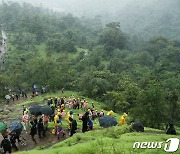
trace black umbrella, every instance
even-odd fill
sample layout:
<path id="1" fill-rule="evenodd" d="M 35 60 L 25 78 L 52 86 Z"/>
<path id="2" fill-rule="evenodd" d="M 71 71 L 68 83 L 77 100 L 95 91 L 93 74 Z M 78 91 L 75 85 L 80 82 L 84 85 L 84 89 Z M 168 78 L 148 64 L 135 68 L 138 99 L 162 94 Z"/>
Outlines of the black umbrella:
<path id="1" fill-rule="evenodd" d="M 144 127 L 142 123 L 138 122 L 134 122 L 132 125 L 132 129 L 136 130 L 138 132 L 144 132 Z"/>
<path id="2" fill-rule="evenodd" d="M 115 118 L 110 116 L 104 116 L 99 118 L 99 122 L 100 126 L 104 127 L 105 128 L 112 126 L 118 125 L 117 124 L 117 122 Z"/>
<path id="3" fill-rule="evenodd" d="M 31 114 L 37 116 L 42 114 L 40 108 L 41 110 L 41 106 L 39 105 L 35 105 L 31 107 L 30 106 L 29 110 Z"/>
<path id="4" fill-rule="evenodd" d="M 49 115 L 49 116 L 53 114 L 53 109 L 52 111 L 51 107 L 47 106 L 44 106 L 40 108 L 40 110 L 42 114 Z"/>
<path id="5" fill-rule="evenodd" d="M 21 122 L 17 121 L 14 121 L 10 123 L 9 129 L 10 131 L 15 133 L 20 132 L 21 132 L 23 128 L 23 124 L 22 126 Z"/>

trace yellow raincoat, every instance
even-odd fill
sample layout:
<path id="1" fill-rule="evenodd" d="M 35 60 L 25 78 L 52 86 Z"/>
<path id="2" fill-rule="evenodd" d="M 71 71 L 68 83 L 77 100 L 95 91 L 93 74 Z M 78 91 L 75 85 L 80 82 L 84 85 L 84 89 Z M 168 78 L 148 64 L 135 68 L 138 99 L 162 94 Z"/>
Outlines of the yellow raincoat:
<path id="1" fill-rule="evenodd" d="M 114 113 L 112 110 L 107 113 L 108 116 L 112 116 Z"/>
<path id="2" fill-rule="evenodd" d="M 125 112 L 121 117 L 119 122 L 119 126 L 120 124 L 121 126 L 126 124 L 126 120 L 127 114 Z"/>

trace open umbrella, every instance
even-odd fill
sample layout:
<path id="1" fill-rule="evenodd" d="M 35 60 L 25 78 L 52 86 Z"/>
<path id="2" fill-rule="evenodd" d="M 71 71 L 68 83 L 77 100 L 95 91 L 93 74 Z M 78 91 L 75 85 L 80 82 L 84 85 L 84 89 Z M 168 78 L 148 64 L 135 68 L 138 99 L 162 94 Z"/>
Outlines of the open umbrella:
<path id="1" fill-rule="evenodd" d="M 53 109 L 52 111 L 51 107 L 47 106 L 44 106 L 40 108 L 40 110 L 42 114 L 49 115 L 49 116 L 53 114 Z"/>
<path id="2" fill-rule="evenodd" d="M 9 129 L 10 131 L 15 133 L 20 132 L 21 132 L 23 128 L 23 124 L 22 126 L 21 122 L 17 121 L 14 121 L 10 123 Z"/>
<path id="3" fill-rule="evenodd" d="M 1 122 L 0 123 L 0 131 L 3 131 L 7 129 L 5 128 L 7 128 L 5 123 Z"/>
<path id="4" fill-rule="evenodd" d="M 37 116 L 42 114 L 40 110 L 41 108 L 41 106 L 39 105 L 35 105 L 31 107 L 30 106 L 29 110 L 31 114 Z"/>
<path id="5" fill-rule="evenodd" d="M 6 95 L 5 98 L 5 99 L 9 100 L 7 99 L 11 99 L 11 96 L 10 95 Z"/>
<path id="6" fill-rule="evenodd" d="M 104 116 L 99 118 L 99 122 L 100 126 L 104 127 L 105 128 L 117 125 L 117 122 L 115 118 L 110 116 Z"/>

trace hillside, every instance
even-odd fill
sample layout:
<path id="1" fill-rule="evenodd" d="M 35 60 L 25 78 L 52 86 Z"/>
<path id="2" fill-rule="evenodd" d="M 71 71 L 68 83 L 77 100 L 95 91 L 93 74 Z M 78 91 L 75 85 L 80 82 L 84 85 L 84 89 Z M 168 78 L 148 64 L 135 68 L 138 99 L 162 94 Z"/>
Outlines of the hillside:
<path id="1" fill-rule="evenodd" d="M 47 137 L 44 139 L 49 141 L 49 143 L 44 141 L 43 139 L 39 140 L 37 136 L 35 137 L 38 142 L 36 146 L 31 142 L 30 135 L 28 135 L 23 132 L 21 135 L 25 137 L 27 144 L 26 146 L 19 146 L 20 151 L 35 148 L 35 149 L 30 151 L 18 152 L 19 153 L 48 153 L 46 154 L 53 153 L 61 153 L 66 154 L 70 153 L 74 154 L 79 153 L 79 154 L 84 153 L 126 153 L 163 153 L 163 147 L 160 149 L 133 149 L 133 144 L 138 141 L 141 142 L 147 141 L 148 142 L 165 142 L 168 138 L 175 137 L 175 138 L 180 137 L 178 134 L 178 136 L 166 135 L 164 130 L 160 130 L 148 128 L 145 128 L 145 132 L 143 133 L 132 132 L 130 129 L 129 121 L 127 126 L 118 126 L 107 128 L 106 129 L 99 126 L 98 119 L 93 121 L 94 125 L 94 130 L 85 133 L 81 133 L 82 122 L 78 118 L 78 113 L 83 113 L 86 111 L 74 109 L 74 117 L 78 123 L 78 133 L 71 137 L 67 134 L 65 138 L 63 138 L 59 142 L 56 137 L 50 133 Z M 27 100 L 22 100 L 14 104 L 11 101 L 12 105 L 8 109 L 13 108 L 13 112 L 12 112 L 3 120 L 8 121 L 17 120 L 21 120 L 22 112 L 22 105 L 31 106 L 35 104 L 43 105 L 47 103 L 47 98 L 53 98 L 57 96 L 62 96 L 61 92 L 54 93 L 50 93 L 43 95 L 37 96 L 31 101 L 29 97 Z M 91 102 L 94 102 L 95 107 L 98 111 L 102 109 L 103 103 L 98 102 L 94 100 L 84 97 L 75 92 L 70 91 L 66 91 L 63 95 L 68 98 L 69 96 L 73 96 L 76 98 L 84 98 L 88 101 L 90 106 Z M 62 121 L 63 125 L 63 129 L 66 130 L 67 128 L 67 121 Z M 119 122 L 120 115 L 116 113 L 113 115 Z M 49 127 L 50 132 L 53 128 L 53 122 L 50 122 Z M 179 135 L 179 128 L 177 128 L 177 132 Z M 70 111 L 66 107 L 66 112 Z M 16 115 L 15 119 L 12 115 Z M 107 114 L 107 111 L 104 112 Z"/>
<path id="2" fill-rule="evenodd" d="M 138 153 L 139 149 L 132 150 L 133 142 L 137 139 L 151 141 L 155 138 L 159 141 L 166 141 L 170 136 L 165 135 L 165 128 L 168 123 L 173 123 L 179 133 L 180 123 L 180 62 L 180 41 L 175 35 L 179 29 L 178 22 L 180 21 L 173 17 L 174 26 L 173 31 L 168 31 L 167 35 L 174 38 L 173 40 L 167 38 L 158 33 L 159 29 L 154 24 L 159 22 L 160 17 L 157 11 L 150 13 L 146 12 L 146 3 L 143 3 L 145 8 L 141 9 L 143 19 L 149 18 L 153 19 L 153 24 L 148 20 L 146 24 L 153 27 L 154 31 L 149 31 L 148 37 L 153 36 L 146 41 L 142 41 L 140 35 L 133 37 L 122 29 L 122 24 L 126 25 L 125 18 L 123 23 L 119 23 L 119 19 L 109 23 L 104 26 L 97 15 L 97 18 L 76 17 L 71 14 L 58 13 L 42 7 L 35 7 L 27 3 L 21 4 L 10 2 L 0 5 L 0 21 L 1 27 L 7 35 L 7 47 L 0 73 L 0 118 L 9 122 L 17 118 L 21 120 L 22 116 L 22 105 L 30 106 L 36 104 L 46 105 L 49 97 L 62 96 L 60 90 L 64 88 L 66 97 L 73 96 L 87 99 L 90 104 L 94 102 L 97 110 L 105 109 L 105 114 L 112 109 L 115 113 L 114 116 L 118 121 L 124 112 L 128 114 L 127 122 L 129 127 L 131 121 L 140 121 L 146 127 L 146 131 L 143 133 L 130 132 L 127 127 L 121 127 L 117 126 L 109 129 L 102 129 L 99 125 L 98 120 L 94 121 L 95 130 L 84 134 L 78 133 L 72 138 L 63 138 L 61 143 L 53 145 L 59 141 L 50 133 L 54 123 L 52 121 L 49 126 L 50 129 L 48 133 L 50 137 L 34 145 L 32 141 L 28 140 L 29 147 L 22 147 L 22 150 L 31 150 L 35 148 L 44 149 L 48 151 L 56 153 L 61 146 L 65 154 L 72 150 L 76 153 L 79 149 L 82 154 L 86 149 L 88 153 L 94 153 L 96 148 L 89 149 L 96 146 L 99 153 L 106 153 L 105 146 L 114 153 L 121 151 L 124 153 L 131 151 Z M 47 94 L 33 98 L 32 102 L 30 98 L 15 102 L 12 106 L 7 104 L 9 100 L 12 104 L 12 98 L 4 100 L 6 95 L 21 97 L 25 92 L 29 96 L 35 93 L 41 93 L 44 87 L 47 89 Z M 77 114 L 86 112 L 82 110 L 74 110 L 75 117 L 78 122 L 78 132 L 81 132 L 82 121 L 78 120 Z M 138 19 L 134 24 L 135 29 L 140 25 L 145 28 Z M 152 8 L 158 11 L 164 11 L 164 7 L 157 9 L 161 2 L 159 2 L 157 6 Z M 153 153 L 162 153 L 163 149 L 159 150 L 150 150 Z M 141 153 L 149 153 L 148 149 L 144 149 Z M 166 26 L 162 28 L 164 34 Z M 66 130 L 66 121 L 63 126 Z M 178 12 L 180 10 L 176 9 L 172 11 Z M 131 22 L 135 22 L 133 16 Z M 66 131 L 66 137 L 68 137 L 68 132 Z M 42 151 L 31 151 L 37 153 Z M 166 5 L 171 4 L 166 1 Z M 133 14 L 139 13 L 137 10 Z M 38 87 L 34 89 L 34 84 Z M 24 133 L 25 137 L 30 137 Z M 174 6 L 176 1 L 172 5 Z"/>

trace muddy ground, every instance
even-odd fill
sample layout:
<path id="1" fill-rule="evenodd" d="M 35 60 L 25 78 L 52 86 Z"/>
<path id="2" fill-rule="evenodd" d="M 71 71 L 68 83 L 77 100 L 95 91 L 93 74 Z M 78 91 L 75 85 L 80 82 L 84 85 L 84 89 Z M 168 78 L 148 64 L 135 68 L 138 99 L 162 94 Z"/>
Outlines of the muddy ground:
<path id="1" fill-rule="evenodd" d="M 69 131 L 65 130 L 65 136 L 63 137 L 61 136 L 59 140 L 58 140 L 57 136 L 52 134 L 52 129 L 48 129 L 46 133 L 46 137 L 42 137 L 40 140 L 37 134 L 35 137 L 35 138 L 37 142 L 36 145 L 32 140 L 28 130 L 27 133 L 23 130 L 21 134 L 21 136 L 25 139 L 26 145 L 21 145 L 21 144 L 17 142 L 16 144 L 19 150 L 22 151 L 30 150 L 36 148 L 40 149 L 44 149 L 49 147 L 56 143 L 57 143 L 64 140 L 69 137 L 68 132 Z M 23 98 L 17 101 L 13 102 L 11 101 L 7 106 L 6 102 L 2 103 L 1 101 L 0 106 L 0 121 L 3 121 L 8 124 L 12 121 L 17 120 L 21 121 L 22 120 L 22 116 L 23 110 L 22 106 L 17 106 L 16 104 L 20 103 L 26 100 L 27 99 Z M 0 135 L 0 142 L 1 142 L 3 138 L 1 134 Z M 26 105 L 29 106 L 33 104 L 33 103 Z M 14 148 L 13 151 L 14 152 L 15 152 Z"/>

